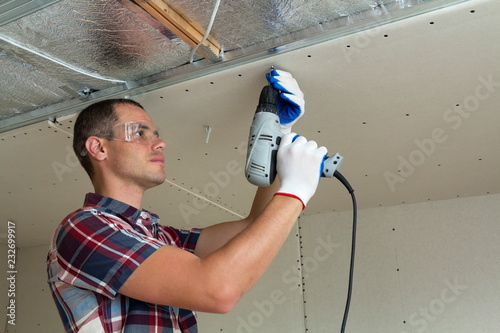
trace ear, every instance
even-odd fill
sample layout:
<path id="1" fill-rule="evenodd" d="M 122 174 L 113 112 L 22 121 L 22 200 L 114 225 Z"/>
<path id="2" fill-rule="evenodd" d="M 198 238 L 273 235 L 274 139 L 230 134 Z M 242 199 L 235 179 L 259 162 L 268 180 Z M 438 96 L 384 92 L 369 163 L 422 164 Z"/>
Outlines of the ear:
<path id="1" fill-rule="evenodd" d="M 85 146 L 90 156 L 99 161 L 106 159 L 107 155 L 107 153 L 104 144 L 104 139 L 94 136 L 90 136 L 86 141 Z"/>

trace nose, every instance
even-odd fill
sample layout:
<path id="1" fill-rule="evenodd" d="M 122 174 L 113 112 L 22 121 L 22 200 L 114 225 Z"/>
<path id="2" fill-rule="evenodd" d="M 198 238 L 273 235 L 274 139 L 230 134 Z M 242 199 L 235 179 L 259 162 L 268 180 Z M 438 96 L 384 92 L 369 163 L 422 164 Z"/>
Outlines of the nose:
<path id="1" fill-rule="evenodd" d="M 156 138 L 156 139 L 153 143 L 153 150 L 158 150 L 163 151 L 166 145 L 166 143 L 162 140 L 160 138 Z"/>

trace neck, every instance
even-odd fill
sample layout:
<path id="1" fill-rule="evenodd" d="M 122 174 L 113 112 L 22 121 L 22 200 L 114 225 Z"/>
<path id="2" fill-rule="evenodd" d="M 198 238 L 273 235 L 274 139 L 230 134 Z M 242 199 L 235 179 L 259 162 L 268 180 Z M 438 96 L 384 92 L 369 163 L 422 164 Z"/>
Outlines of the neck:
<path id="1" fill-rule="evenodd" d="M 142 211 L 142 202 L 145 190 L 144 189 L 140 189 L 135 186 L 125 185 L 126 184 L 118 185 L 112 185 L 95 181 L 97 182 L 93 182 L 95 193 L 104 196 L 109 197 L 127 204 Z"/>

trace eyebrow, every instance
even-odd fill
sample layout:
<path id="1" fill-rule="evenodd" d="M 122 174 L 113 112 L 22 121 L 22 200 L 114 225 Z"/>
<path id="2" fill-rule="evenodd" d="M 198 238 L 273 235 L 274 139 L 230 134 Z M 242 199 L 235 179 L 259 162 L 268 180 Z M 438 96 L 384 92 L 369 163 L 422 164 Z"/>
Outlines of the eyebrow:
<path id="1" fill-rule="evenodd" d="M 137 124 L 139 124 L 139 128 L 142 129 L 146 129 L 148 130 L 152 128 L 147 124 L 139 123 Z M 153 124 L 154 128 L 155 128 L 154 133 L 157 136 L 159 136 L 159 132 L 157 127 Z"/>

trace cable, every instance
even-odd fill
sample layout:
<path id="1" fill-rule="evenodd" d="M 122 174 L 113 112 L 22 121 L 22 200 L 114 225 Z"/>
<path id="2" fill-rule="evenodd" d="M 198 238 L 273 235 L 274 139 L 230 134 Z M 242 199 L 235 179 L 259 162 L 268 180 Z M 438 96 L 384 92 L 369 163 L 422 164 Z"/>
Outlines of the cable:
<path id="1" fill-rule="evenodd" d="M 345 331 L 350 303 L 352 291 L 353 278 L 354 268 L 355 246 L 356 233 L 357 215 L 357 208 L 355 196 L 354 191 L 346 179 L 342 175 L 339 171 L 335 171 L 334 176 L 344 185 L 351 195 L 353 207 L 353 221 L 352 234 L 351 255 L 349 277 L 349 281 L 347 297 L 343 320 L 341 329 L 341 333 Z"/>
<path id="2" fill-rule="evenodd" d="M 79 68 L 73 65 L 56 58 L 48 55 L 43 52 L 39 52 L 32 48 L 27 47 L 22 45 L 18 42 L 4 35 L 0 35 L 0 40 L 4 41 L 14 46 L 22 49 L 60 65 L 87 76 L 95 78 L 101 80 L 108 81 L 116 83 L 128 83 L 125 81 L 106 77 L 101 75 L 97 73 L 92 73 Z"/>
<path id="3" fill-rule="evenodd" d="M 217 1 L 214 7 L 210 21 L 206 32 L 203 38 L 192 50 L 190 56 L 190 63 L 193 63 L 194 59 L 194 54 L 196 51 L 205 41 L 207 39 L 212 27 L 221 0 L 217 0 Z"/>

